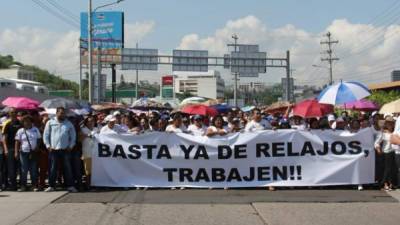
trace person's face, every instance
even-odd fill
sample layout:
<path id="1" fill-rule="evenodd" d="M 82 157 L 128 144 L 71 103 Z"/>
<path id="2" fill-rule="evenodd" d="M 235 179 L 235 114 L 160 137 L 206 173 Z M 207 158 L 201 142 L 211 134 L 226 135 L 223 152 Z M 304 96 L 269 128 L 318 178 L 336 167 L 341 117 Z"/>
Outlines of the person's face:
<path id="1" fill-rule="evenodd" d="M 13 120 L 16 120 L 17 118 L 17 114 L 15 110 L 16 109 L 12 109 L 9 113 L 9 117 Z"/>
<path id="2" fill-rule="evenodd" d="M 32 123 L 31 120 L 27 119 L 26 118 L 23 122 L 23 124 L 24 128 L 28 128 L 28 129 L 32 127 Z"/>
<path id="3" fill-rule="evenodd" d="M 253 116 L 256 121 L 260 121 L 262 117 L 260 116 L 262 116 L 260 111 L 254 111 Z"/>
<path id="4" fill-rule="evenodd" d="M 87 127 L 91 129 L 92 128 L 94 127 L 95 123 L 95 121 L 93 117 L 91 117 L 87 119 Z"/>
<path id="5" fill-rule="evenodd" d="M 365 120 L 361 121 L 361 125 L 360 123 L 361 128 L 366 128 L 370 126 L 369 121 L 368 120 Z"/>
<path id="6" fill-rule="evenodd" d="M 115 117 L 117 125 L 118 124 L 122 123 L 121 122 L 121 115 L 116 115 Z"/>
<path id="7" fill-rule="evenodd" d="M 313 120 L 311 124 L 310 125 L 311 129 L 318 129 L 319 126 L 319 122 L 317 120 Z"/>
<path id="8" fill-rule="evenodd" d="M 111 129 L 113 129 L 115 125 L 115 121 L 109 121 L 108 123 L 108 127 Z"/>
<path id="9" fill-rule="evenodd" d="M 178 127 L 182 125 L 182 118 L 176 118 L 173 123 L 174 123 L 175 126 Z"/>
<path id="10" fill-rule="evenodd" d="M 223 126 L 223 122 L 222 118 L 218 117 L 215 122 L 215 126 L 219 128 L 222 128 Z"/>
<path id="11" fill-rule="evenodd" d="M 141 118 L 140 123 L 142 127 L 147 127 L 147 125 L 146 120 L 142 119 Z"/>
<path id="12" fill-rule="evenodd" d="M 61 121 L 63 121 L 65 118 L 65 110 L 64 109 L 60 109 L 56 114 L 57 119 Z"/>
<path id="13" fill-rule="evenodd" d="M 200 126 L 198 127 L 202 126 L 202 119 L 198 118 L 200 119 L 196 119 L 195 121 L 195 125 Z"/>

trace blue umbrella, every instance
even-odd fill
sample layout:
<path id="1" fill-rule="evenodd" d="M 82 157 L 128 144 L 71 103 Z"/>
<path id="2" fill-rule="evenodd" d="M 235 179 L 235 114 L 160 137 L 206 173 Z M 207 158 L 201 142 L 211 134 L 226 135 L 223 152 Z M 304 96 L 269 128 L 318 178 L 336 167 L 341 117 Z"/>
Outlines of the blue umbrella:
<path id="1" fill-rule="evenodd" d="M 230 106 L 226 104 L 219 104 L 215 105 L 209 106 L 215 109 L 220 113 L 226 113 L 230 111 L 230 109 L 231 111 L 233 107 Z"/>
<path id="2" fill-rule="evenodd" d="M 242 107 L 241 110 L 241 111 L 246 112 L 248 112 L 254 109 L 256 107 L 254 106 L 244 106 L 246 107 Z"/>
<path id="3" fill-rule="evenodd" d="M 366 97 L 370 95 L 371 93 L 368 88 L 364 85 L 358 82 L 342 82 L 342 81 L 334 85 L 329 86 L 323 90 L 317 98 L 320 104 L 321 103 L 334 105 L 338 105 L 346 103 L 357 101 Z"/>

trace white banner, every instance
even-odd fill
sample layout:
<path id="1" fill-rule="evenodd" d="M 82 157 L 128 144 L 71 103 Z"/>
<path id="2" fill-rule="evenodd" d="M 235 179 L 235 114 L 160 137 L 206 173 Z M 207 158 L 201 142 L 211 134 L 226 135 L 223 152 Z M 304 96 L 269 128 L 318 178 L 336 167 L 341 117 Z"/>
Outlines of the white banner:
<path id="1" fill-rule="evenodd" d="M 194 136 L 189 134 L 151 133 L 140 135 L 128 135 L 110 134 L 98 136 L 98 149 L 93 152 L 92 179 L 92 185 L 97 186 L 122 187 L 246 187 L 269 186 L 309 186 L 330 185 L 363 184 L 374 182 L 374 151 L 372 130 L 368 128 L 355 133 L 350 133 L 346 131 L 303 131 L 289 130 L 267 131 L 248 133 L 239 133 L 221 137 Z"/>

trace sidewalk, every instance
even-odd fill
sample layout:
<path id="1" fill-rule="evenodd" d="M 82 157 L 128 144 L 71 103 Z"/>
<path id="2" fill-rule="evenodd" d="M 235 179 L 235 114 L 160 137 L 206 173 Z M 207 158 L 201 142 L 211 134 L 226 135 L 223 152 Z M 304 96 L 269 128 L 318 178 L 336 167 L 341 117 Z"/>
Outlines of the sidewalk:
<path id="1" fill-rule="evenodd" d="M 48 193 L 40 192 L 0 192 L 0 216 L 2 225 L 13 225 L 21 222 L 36 212 L 41 210 L 53 201 L 63 196 L 67 192 L 61 191 Z"/>

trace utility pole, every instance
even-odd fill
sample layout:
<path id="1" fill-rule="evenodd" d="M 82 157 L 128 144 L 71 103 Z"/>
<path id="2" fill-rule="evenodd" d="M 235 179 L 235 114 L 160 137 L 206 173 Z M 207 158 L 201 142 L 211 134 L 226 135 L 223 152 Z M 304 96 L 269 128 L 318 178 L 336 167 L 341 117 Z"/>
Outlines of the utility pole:
<path id="1" fill-rule="evenodd" d="M 136 100 L 140 99 L 138 97 L 138 88 L 139 80 L 138 76 L 139 77 L 138 73 L 138 69 L 136 69 L 136 75 L 135 90 Z M 136 49 L 138 49 L 138 43 L 136 43 Z"/>
<path id="2" fill-rule="evenodd" d="M 320 44 L 323 45 L 327 45 L 328 49 L 326 52 L 328 55 L 329 56 L 325 58 L 321 58 L 321 61 L 328 61 L 329 65 L 330 76 L 329 85 L 332 85 L 333 83 L 333 72 L 332 63 L 333 61 L 337 61 L 340 59 L 336 57 L 332 57 L 332 52 L 333 54 L 332 48 L 332 44 L 336 44 L 340 42 L 337 40 L 332 40 L 331 37 L 331 33 L 329 32 L 325 35 L 328 39 L 325 41 L 321 41 Z"/>
<path id="3" fill-rule="evenodd" d="M 92 25 L 92 0 L 89 0 L 88 15 L 88 62 L 89 66 L 88 87 L 88 99 L 89 103 L 92 103 L 93 98 L 92 93 L 93 95 L 93 89 L 92 85 L 93 79 L 93 72 L 92 53 L 92 30 L 93 26 Z"/>
<path id="4" fill-rule="evenodd" d="M 286 101 L 291 102 L 291 94 L 290 96 L 291 90 L 291 77 L 290 60 L 290 51 L 287 51 L 286 54 Z"/>
<path id="5" fill-rule="evenodd" d="M 237 88 L 238 74 L 237 72 L 234 72 L 234 103 L 235 107 L 238 107 L 237 94 L 237 90 L 238 92 Z M 238 37 L 235 33 L 234 35 L 232 35 L 233 40 L 234 38 L 234 52 L 237 52 L 237 43 Z"/>

